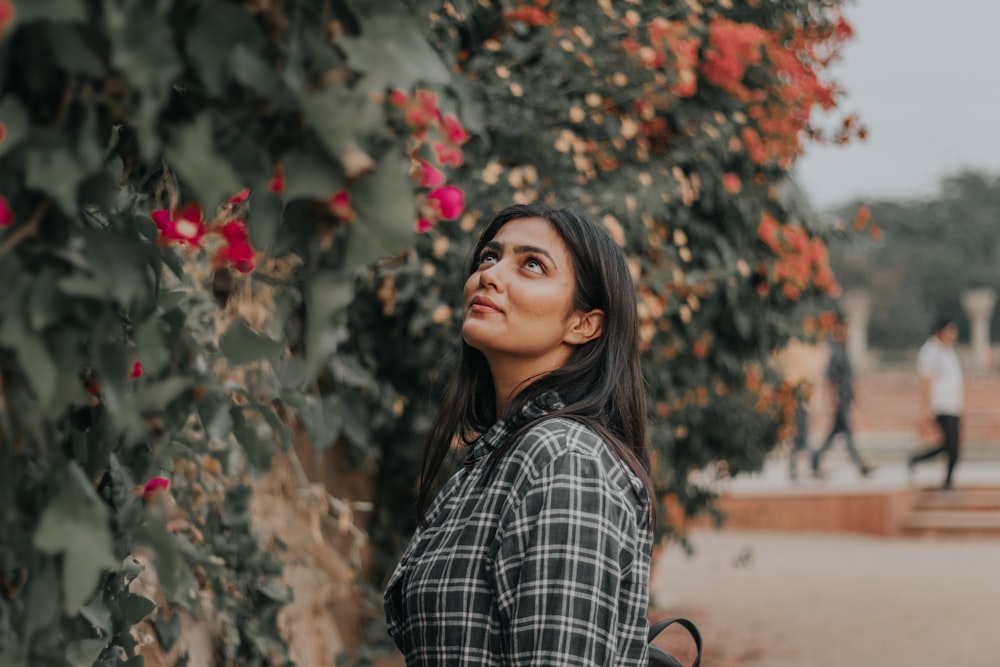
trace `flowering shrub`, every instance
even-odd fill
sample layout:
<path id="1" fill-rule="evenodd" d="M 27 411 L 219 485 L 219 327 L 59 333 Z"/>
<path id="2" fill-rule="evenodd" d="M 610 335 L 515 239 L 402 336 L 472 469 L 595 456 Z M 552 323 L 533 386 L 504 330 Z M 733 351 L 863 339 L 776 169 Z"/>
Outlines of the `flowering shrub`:
<path id="1" fill-rule="evenodd" d="M 476 227 L 506 204 L 539 199 L 583 209 L 602 222 L 625 251 L 637 280 L 640 333 L 649 384 L 649 413 L 656 485 L 666 509 L 658 532 L 682 534 L 684 515 L 710 511 L 714 489 L 689 483 L 687 472 L 708 467 L 724 476 L 757 469 L 787 431 L 799 392 L 772 369 L 771 354 L 794 337 L 816 340 L 831 328 L 827 312 L 839 291 L 826 254 L 826 234 L 790 195 L 789 171 L 808 141 L 847 141 L 865 133 L 854 116 L 821 127 L 818 113 L 835 110 L 839 92 L 826 70 L 851 32 L 838 3 L 803 0 L 779 3 L 681 2 L 595 2 L 585 8 L 568 0 L 460 4 L 432 15 L 438 48 L 466 80 L 468 119 L 483 138 L 466 148 L 466 161 L 449 180 L 463 190 L 467 208 L 457 224 L 440 222 L 419 239 L 414 253 L 377 268 L 353 307 L 354 344 L 378 377 L 388 380 L 407 399 L 380 432 L 382 466 L 396 478 L 416 479 L 427 414 L 435 408 L 436 395 L 426 388 L 440 385 L 447 368 L 441 361 L 441 341 L 457 339 L 463 266 Z M 387 553 L 373 564 L 373 580 L 381 578 L 413 521 L 397 510 L 413 503 L 413 483 L 384 488 L 375 501 L 371 539 Z"/>

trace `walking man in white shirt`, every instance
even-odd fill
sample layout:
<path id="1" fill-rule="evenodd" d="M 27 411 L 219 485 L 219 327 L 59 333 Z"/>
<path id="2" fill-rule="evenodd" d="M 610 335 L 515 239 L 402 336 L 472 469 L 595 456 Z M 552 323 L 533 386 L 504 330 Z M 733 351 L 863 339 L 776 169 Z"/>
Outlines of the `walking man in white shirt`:
<path id="1" fill-rule="evenodd" d="M 963 373 L 954 346 L 959 332 L 955 322 L 949 319 L 942 319 L 937 324 L 933 334 L 921 348 L 918 357 L 918 372 L 921 379 L 924 415 L 936 423 L 942 437 L 940 444 L 923 451 L 917 452 L 910 457 L 908 467 L 911 475 L 916 464 L 943 454 L 947 454 L 947 472 L 942 488 L 949 491 L 952 487 L 952 476 L 959 456 L 960 434 L 960 421 L 964 405 Z"/>

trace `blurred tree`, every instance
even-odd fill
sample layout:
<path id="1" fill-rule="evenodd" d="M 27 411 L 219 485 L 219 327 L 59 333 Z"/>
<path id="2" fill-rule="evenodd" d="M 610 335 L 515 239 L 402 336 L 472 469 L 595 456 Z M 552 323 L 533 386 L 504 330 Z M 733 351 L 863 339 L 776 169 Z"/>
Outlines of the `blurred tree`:
<path id="1" fill-rule="evenodd" d="M 871 345 L 896 349 L 918 346 L 927 336 L 936 318 L 943 316 L 953 317 L 959 324 L 963 338 L 968 336 L 968 323 L 961 305 L 961 293 L 967 289 L 989 287 L 1000 292 L 1000 177 L 967 170 L 942 179 L 940 190 L 936 195 L 920 200 L 884 200 L 865 202 L 866 209 L 881 231 L 874 242 L 860 237 L 844 240 L 832 246 L 832 263 L 844 286 L 864 286 L 871 290 L 873 307 L 869 334 Z M 994 340 L 1000 339 L 1000 312 L 994 311 L 991 330 Z M 847 220 L 862 202 L 855 202 L 837 212 Z"/>
<path id="2" fill-rule="evenodd" d="M 474 135 L 454 180 L 466 193 L 469 210 L 458 223 L 439 224 L 419 240 L 414 251 L 374 268 L 352 307 L 353 346 L 377 376 L 393 385 L 405 400 L 375 439 L 381 443 L 380 485 L 371 530 L 376 547 L 371 577 L 377 584 L 392 565 L 413 527 L 411 508 L 424 438 L 462 317 L 461 290 L 468 252 L 477 226 L 506 204 L 540 199 L 581 209 L 601 221 L 625 250 L 636 275 L 647 374 L 656 484 L 665 508 L 659 534 L 683 535 L 684 516 L 709 510 L 713 487 L 692 483 L 688 473 L 697 469 L 723 476 L 759 469 L 794 411 L 794 392 L 769 367 L 771 353 L 794 336 L 815 336 L 831 319 L 814 315 L 839 290 L 828 265 L 825 242 L 795 196 L 783 197 L 789 171 L 808 139 L 843 143 L 865 133 L 857 118 L 850 116 L 826 132 L 813 123 L 813 111 L 835 107 L 838 91 L 824 71 L 852 31 L 836 2 L 799 1 L 783 2 L 493 2 L 450 2 L 432 16 L 433 35 L 444 60 L 460 75 L 440 91 L 455 100 Z"/>

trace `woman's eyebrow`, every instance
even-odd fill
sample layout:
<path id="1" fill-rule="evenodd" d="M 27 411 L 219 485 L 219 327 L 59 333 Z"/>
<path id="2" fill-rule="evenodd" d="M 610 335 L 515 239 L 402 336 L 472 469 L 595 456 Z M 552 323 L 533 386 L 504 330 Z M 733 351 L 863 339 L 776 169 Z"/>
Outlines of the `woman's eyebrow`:
<path id="1" fill-rule="evenodd" d="M 552 263 L 554 267 L 558 268 L 558 265 L 553 256 L 546 249 L 536 246 L 522 244 L 513 246 L 513 252 L 516 254 L 536 254 L 545 256 Z M 483 247 L 498 251 L 503 251 L 505 246 L 501 243 L 496 241 L 490 241 Z"/>

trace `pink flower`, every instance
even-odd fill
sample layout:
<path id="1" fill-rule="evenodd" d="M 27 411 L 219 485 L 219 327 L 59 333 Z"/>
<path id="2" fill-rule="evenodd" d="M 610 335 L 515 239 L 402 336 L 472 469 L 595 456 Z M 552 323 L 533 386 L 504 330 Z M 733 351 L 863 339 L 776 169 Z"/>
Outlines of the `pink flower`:
<path id="1" fill-rule="evenodd" d="M 153 477 L 144 484 L 142 495 L 145 500 L 151 500 L 158 491 L 167 492 L 170 484 L 169 480 L 163 477 Z"/>
<path id="2" fill-rule="evenodd" d="M 4 196 L 0 195 L 0 227 L 5 227 L 10 225 L 14 220 L 14 215 L 11 209 L 8 201 Z"/>
<path id="3" fill-rule="evenodd" d="M 446 186 L 432 191 L 428 194 L 428 198 L 440 213 L 442 218 L 446 220 L 452 220 L 460 216 L 464 208 L 464 194 L 462 190 L 454 186 Z"/>
<path id="4" fill-rule="evenodd" d="M 418 187 L 439 187 L 444 185 L 445 181 L 444 175 L 437 169 L 426 161 L 420 159 L 419 164 Z"/>
<path id="5" fill-rule="evenodd" d="M 740 192 L 742 186 L 739 177 L 733 173 L 725 173 L 722 177 L 722 184 L 726 191 L 732 194 L 736 194 Z"/>
<path id="6" fill-rule="evenodd" d="M 389 100 L 392 105 L 399 107 L 403 107 L 408 103 L 409 99 L 406 93 L 398 89 L 393 89 L 389 95 Z"/>
<path id="7" fill-rule="evenodd" d="M 241 273 L 250 273 L 255 267 L 255 254 L 253 248 L 246 240 L 236 239 L 230 239 L 228 243 L 220 249 L 216 256 L 217 260 L 232 266 Z"/>
<path id="8" fill-rule="evenodd" d="M 222 236 L 230 243 L 237 241 L 247 241 L 248 237 L 245 225 L 242 221 L 231 221 L 222 226 Z"/>
<path id="9" fill-rule="evenodd" d="M 416 230 L 421 233 L 425 232 L 429 230 L 433 227 L 433 223 L 431 221 L 424 218 L 419 218 L 416 225 Z"/>
<path id="10" fill-rule="evenodd" d="M 275 166 L 273 175 L 268 187 L 269 191 L 275 194 L 282 194 L 285 189 L 285 175 L 283 166 L 279 164 Z"/>
<path id="11" fill-rule="evenodd" d="M 340 190 L 332 196 L 329 202 L 330 210 L 337 219 L 343 222 L 352 222 L 355 217 L 355 213 L 351 205 L 349 192 L 345 190 Z"/>
<path id="12" fill-rule="evenodd" d="M 450 114 L 445 114 L 442 120 L 446 135 L 449 141 L 455 144 L 463 144 L 468 138 L 468 132 L 460 123 L 454 115 Z"/>
<path id="13" fill-rule="evenodd" d="M 244 202 L 249 198 L 250 194 L 250 190 L 245 188 L 229 199 L 227 203 L 228 206 L 234 206 Z"/>
<path id="14" fill-rule="evenodd" d="M 438 105 L 437 95 L 433 92 L 421 89 L 416 91 L 414 103 L 406 112 L 406 121 L 411 125 L 419 127 L 425 127 L 441 117 Z"/>
<path id="15" fill-rule="evenodd" d="M 141 361 L 137 360 L 133 363 L 132 369 L 129 374 L 129 379 L 133 380 L 137 379 L 142 376 L 143 372 L 143 367 Z"/>
<path id="16" fill-rule="evenodd" d="M 439 163 L 443 165 L 450 165 L 456 167 L 462 166 L 464 158 L 462 151 L 458 148 L 452 145 L 444 143 L 432 144 L 433 150 Z"/>
<path id="17" fill-rule="evenodd" d="M 187 206 L 175 216 L 170 211 L 164 210 L 153 211 L 151 216 L 159 231 L 161 240 L 168 243 L 173 242 L 195 246 L 199 246 L 202 238 L 206 232 L 203 220 L 203 215 L 200 205 L 194 203 Z"/>

